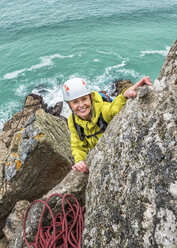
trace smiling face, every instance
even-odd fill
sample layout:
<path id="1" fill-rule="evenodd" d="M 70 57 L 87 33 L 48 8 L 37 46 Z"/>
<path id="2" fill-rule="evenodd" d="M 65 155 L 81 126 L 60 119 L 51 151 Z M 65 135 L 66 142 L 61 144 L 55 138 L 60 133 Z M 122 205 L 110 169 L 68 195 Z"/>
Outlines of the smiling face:
<path id="1" fill-rule="evenodd" d="M 81 118 L 81 119 L 90 121 L 91 119 L 91 102 L 90 95 L 87 95 L 80 97 L 76 99 L 72 100 L 68 102 L 69 104 L 69 105 L 75 114 Z"/>

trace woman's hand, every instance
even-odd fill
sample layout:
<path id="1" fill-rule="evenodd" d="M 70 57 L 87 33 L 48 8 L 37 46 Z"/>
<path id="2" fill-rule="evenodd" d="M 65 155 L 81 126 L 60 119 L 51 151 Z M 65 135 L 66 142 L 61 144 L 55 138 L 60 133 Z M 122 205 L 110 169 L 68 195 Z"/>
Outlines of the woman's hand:
<path id="1" fill-rule="evenodd" d="M 127 98 L 133 98 L 137 96 L 137 94 L 136 89 L 141 86 L 146 85 L 152 86 L 152 84 L 151 80 L 149 76 L 143 78 L 142 79 L 126 90 L 123 94 L 124 97 Z"/>
<path id="2" fill-rule="evenodd" d="M 88 173 L 89 171 L 89 170 L 86 164 L 86 161 L 80 161 L 77 163 L 73 166 L 72 167 L 72 168 L 74 171 L 78 171 L 82 173 Z"/>

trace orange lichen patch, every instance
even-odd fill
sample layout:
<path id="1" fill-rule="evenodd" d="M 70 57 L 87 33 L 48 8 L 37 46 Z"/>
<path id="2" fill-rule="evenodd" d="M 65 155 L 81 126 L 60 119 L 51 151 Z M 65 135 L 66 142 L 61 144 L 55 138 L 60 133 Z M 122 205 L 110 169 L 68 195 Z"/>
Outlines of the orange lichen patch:
<path id="1" fill-rule="evenodd" d="M 16 171 L 17 171 L 21 168 L 22 164 L 19 159 L 18 161 L 17 159 L 16 164 Z"/>
<path id="2" fill-rule="evenodd" d="M 18 134 L 17 132 L 16 138 L 19 139 L 21 138 L 21 132 L 19 132 Z"/>
<path id="3" fill-rule="evenodd" d="M 43 109 L 40 109 L 36 111 L 36 114 L 39 115 L 41 114 L 42 110 Z"/>
<path id="4" fill-rule="evenodd" d="M 21 132 L 17 132 L 19 133 L 16 133 L 14 140 L 14 144 L 16 144 L 20 141 L 22 141 L 21 134 Z"/>
<path id="5" fill-rule="evenodd" d="M 10 162 L 6 162 L 6 166 L 9 167 L 11 163 Z"/>
<path id="6" fill-rule="evenodd" d="M 12 155 L 13 157 L 17 158 L 18 155 L 17 154 L 13 152 Z"/>
<path id="7" fill-rule="evenodd" d="M 44 139 L 44 134 L 40 133 L 41 134 L 37 134 L 34 138 L 36 140 L 40 140 L 40 141 Z"/>

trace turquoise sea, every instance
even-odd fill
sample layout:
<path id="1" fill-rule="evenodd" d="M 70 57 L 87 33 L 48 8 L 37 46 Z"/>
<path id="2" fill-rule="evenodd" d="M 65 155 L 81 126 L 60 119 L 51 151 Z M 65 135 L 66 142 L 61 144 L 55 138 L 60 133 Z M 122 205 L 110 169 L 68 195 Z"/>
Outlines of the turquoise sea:
<path id="1" fill-rule="evenodd" d="M 118 0 L 77 0 L 73 1 L 65 0 L 32 0 L 28 1 L 22 0 L 0 0 L 0 7 L 0 124 L 0 131 L 4 124 L 14 113 L 20 111 L 23 107 L 26 96 L 31 93 L 41 94 L 50 107 L 62 99 L 60 87 L 63 82 L 71 77 L 78 76 L 89 80 L 92 89 L 104 89 L 110 91 L 112 82 L 116 79 L 131 79 L 134 83 L 145 75 L 149 75 L 153 81 L 157 78 L 165 58 L 169 49 L 177 38 L 177 0 L 168 0 L 126 0 L 122 1 Z M 68 116 L 68 110 L 65 105 L 63 115 Z"/>

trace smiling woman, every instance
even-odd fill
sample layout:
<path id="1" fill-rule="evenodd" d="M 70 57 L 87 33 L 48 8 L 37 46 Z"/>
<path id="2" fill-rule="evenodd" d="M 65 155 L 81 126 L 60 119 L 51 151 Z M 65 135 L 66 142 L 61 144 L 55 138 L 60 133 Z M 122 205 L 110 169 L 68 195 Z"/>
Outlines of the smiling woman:
<path id="1" fill-rule="evenodd" d="M 91 115 L 90 117 L 91 107 L 91 99 L 90 95 L 85 95 L 87 96 L 83 96 L 73 100 L 68 103 L 73 112 L 82 119 L 84 120 L 91 121 Z"/>
<path id="2" fill-rule="evenodd" d="M 81 118 L 81 119 L 90 121 L 91 119 L 90 115 L 91 109 L 91 92 L 87 84 L 84 80 L 85 79 L 78 78 L 74 78 L 65 82 L 62 89 L 63 97 L 63 98 L 69 105 L 71 109 L 75 114 Z"/>
<path id="3" fill-rule="evenodd" d="M 125 104 L 127 99 L 135 97 L 137 96 L 136 89 L 145 84 L 152 86 L 152 83 L 149 77 L 144 77 L 138 82 L 134 85 L 127 89 L 123 90 L 121 94 L 116 97 L 111 103 L 103 101 L 102 97 L 98 92 L 94 91 L 91 92 L 87 84 L 84 79 L 80 78 L 74 78 L 69 80 L 65 82 L 62 88 L 63 96 L 64 99 L 68 104 L 72 112 L 68 119 L 68 125 L 71 132 L 71 148 L 73 156 L 75 160 L 75 164 L 72 168 L 79 171 L 83 173 L 88 173 L 88 168 L 86 162 L 86 158 L 88 153 L 97 143 L 99 139 L 103 134 L 108 124 L 116 114 L 118 114 L 121 109 Z"/>

